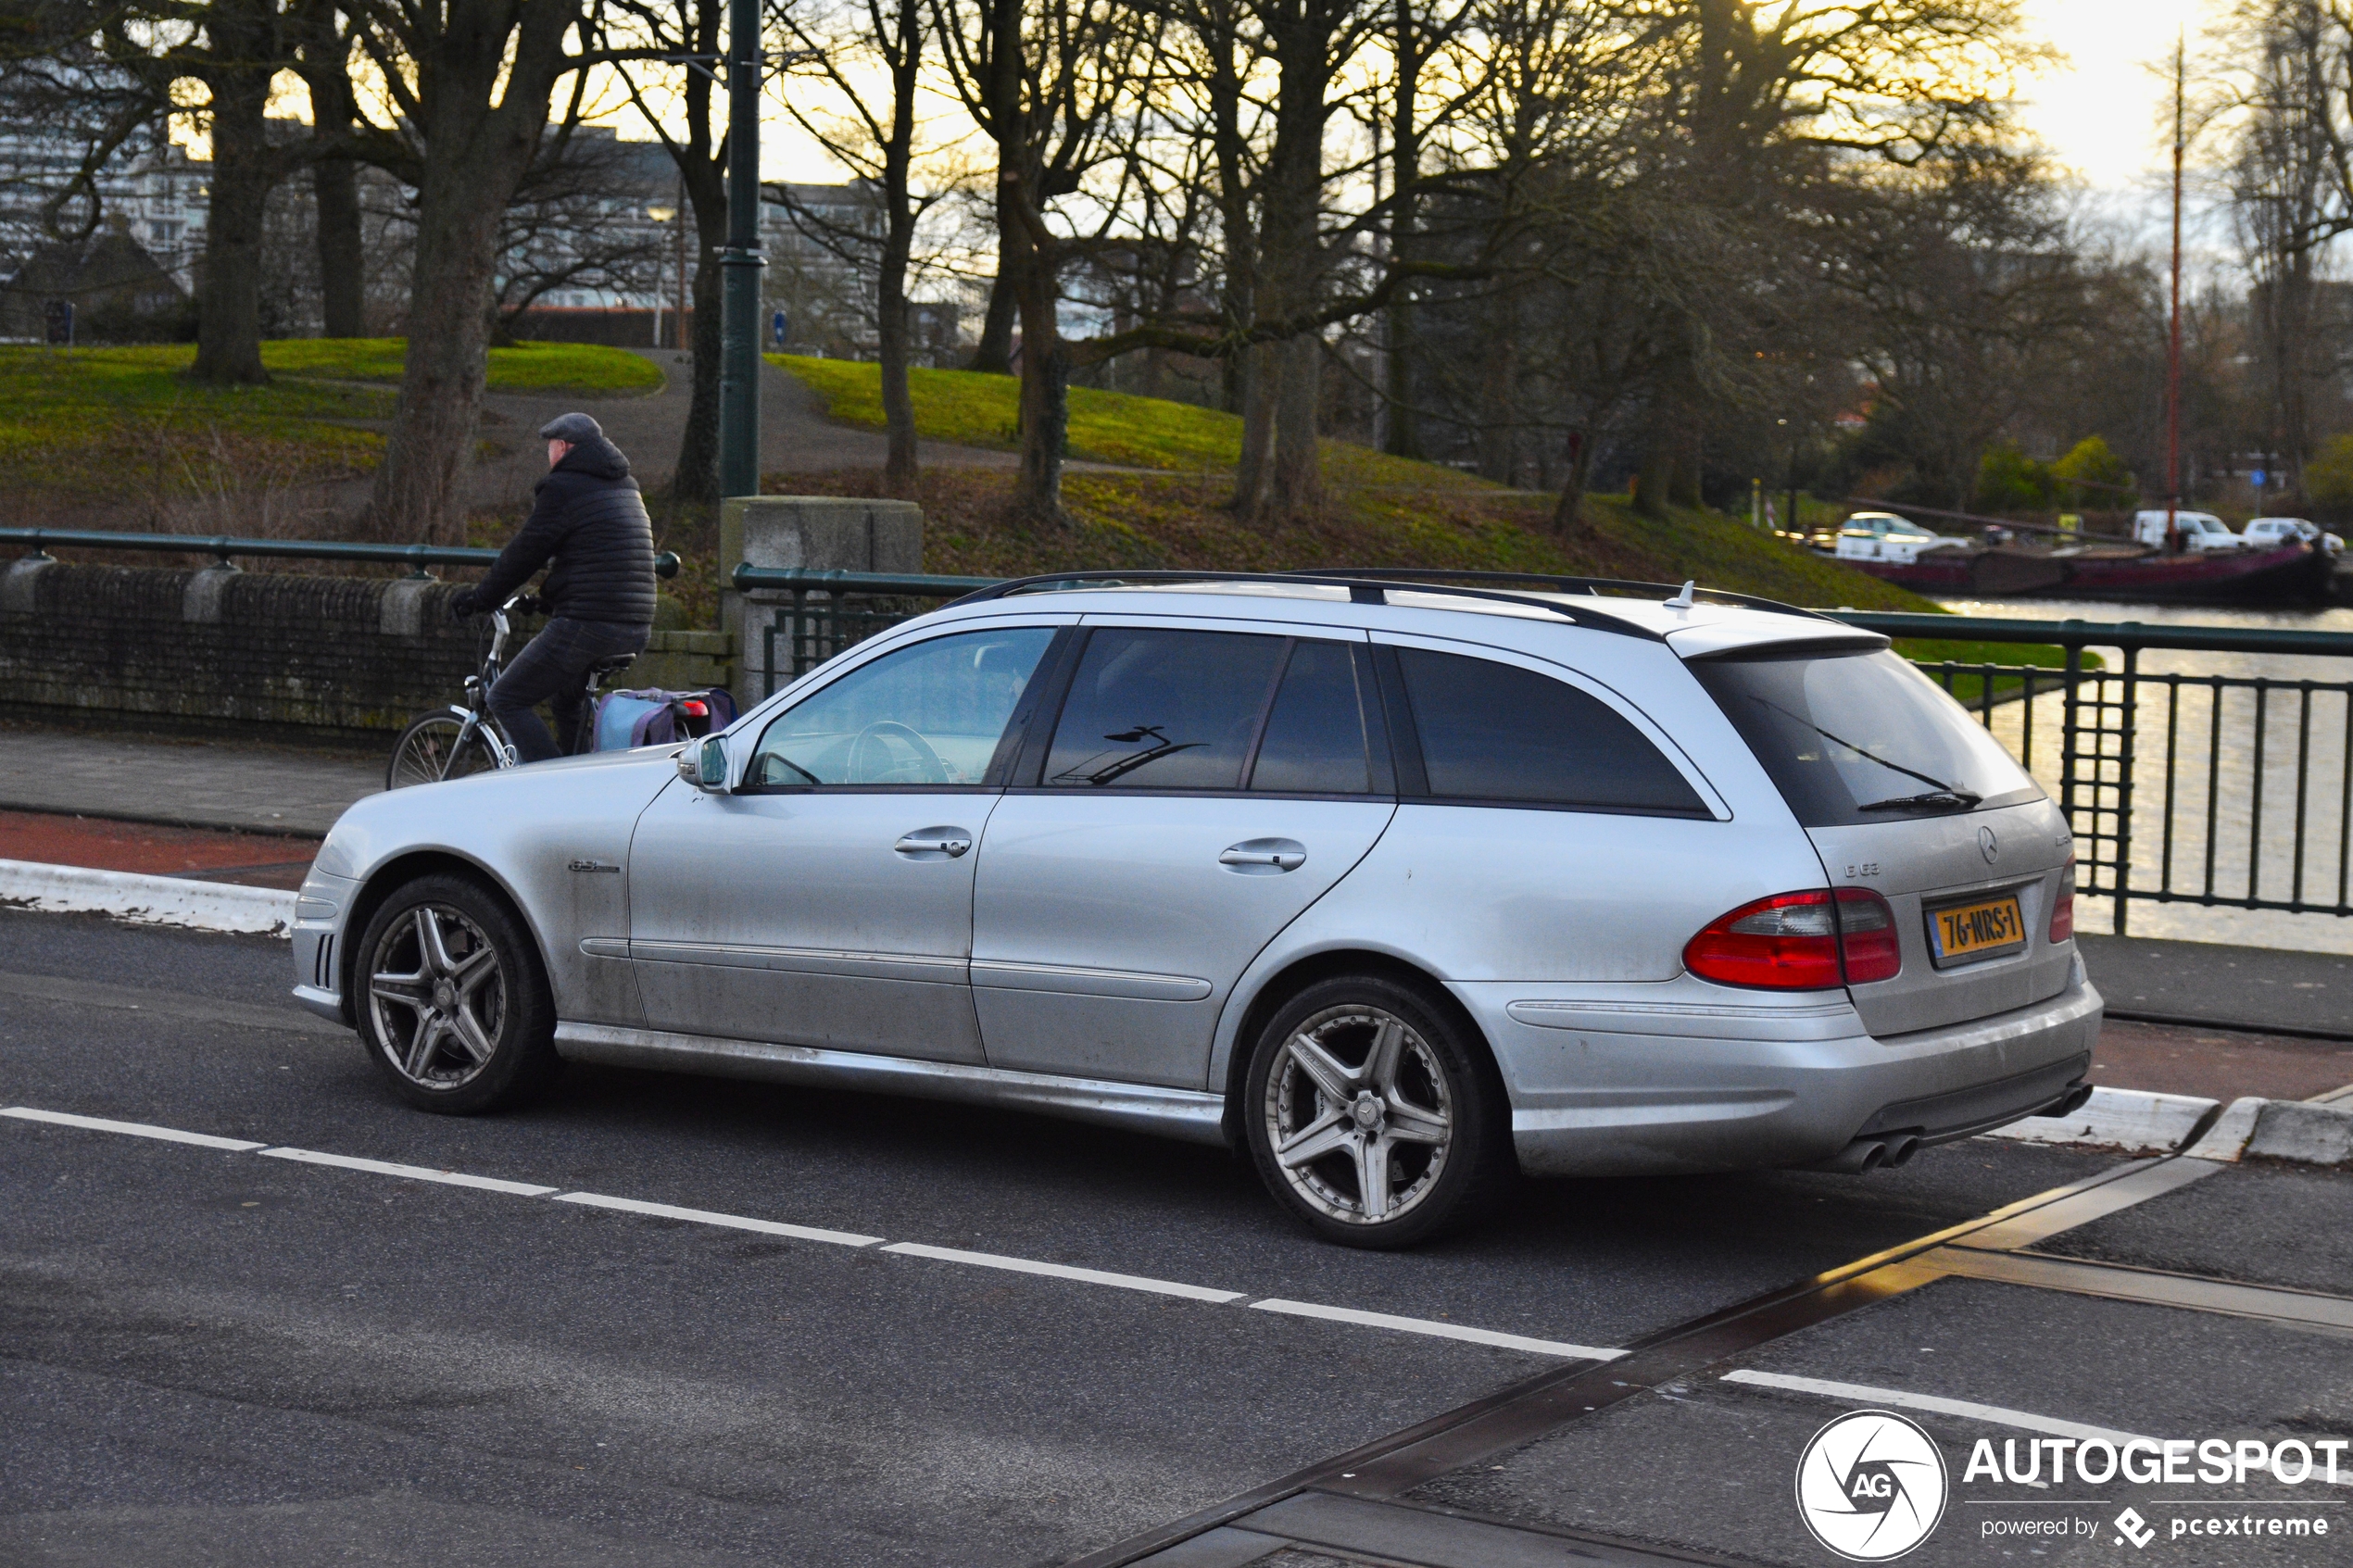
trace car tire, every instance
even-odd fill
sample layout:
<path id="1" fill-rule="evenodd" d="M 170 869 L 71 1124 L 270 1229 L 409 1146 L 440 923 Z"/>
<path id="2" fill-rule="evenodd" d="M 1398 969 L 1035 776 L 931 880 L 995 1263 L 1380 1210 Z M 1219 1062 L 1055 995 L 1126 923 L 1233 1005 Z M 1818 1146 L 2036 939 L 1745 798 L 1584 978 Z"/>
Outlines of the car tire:
<path id="1" fill-rule="evenodd" d="M 1493 1205 L 1512 1178 L 1506 1097 L 1482 1042 L 1446 1008 L 1419 989 L 1381 975 L 1340 976 L 1309 985 L 1277 1012 L 1256 1040 L 1244 1086 L 1243 1126 L 1253 1162 L 1275 1200 L 1315 1235 L 1338 1244 L 1368 1248 L 1407 1248 L 1474 1221 Z"/>
<path id="2" fill-rule="evenodd" d="M 421 1109 L 447 1114 L 474 1114 L 520 1105 L 546 1088 L 561 1068 L 552 1042 L 556 1010 L 535 944 L 504 900 L 468 876 L 436 872 L 401 885 L 375 910 L 356 950 L 352 977 L 354 1015 L 367 1053 L 403 1100 Z"/>

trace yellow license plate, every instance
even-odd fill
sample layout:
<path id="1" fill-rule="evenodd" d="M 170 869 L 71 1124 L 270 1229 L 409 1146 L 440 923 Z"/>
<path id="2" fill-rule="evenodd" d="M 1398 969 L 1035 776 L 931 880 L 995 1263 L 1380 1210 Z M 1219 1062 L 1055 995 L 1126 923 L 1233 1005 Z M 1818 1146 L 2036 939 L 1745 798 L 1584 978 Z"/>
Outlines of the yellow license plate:
<path id="1" fill-rule="evenodd" d="M 1941 964 L 1996 956 L 2024 947 L 2026 940 L 2019 901 L 2015 896 L 2005 896 L 1929 912 L 1929 933 L 1935 963 Z"/>

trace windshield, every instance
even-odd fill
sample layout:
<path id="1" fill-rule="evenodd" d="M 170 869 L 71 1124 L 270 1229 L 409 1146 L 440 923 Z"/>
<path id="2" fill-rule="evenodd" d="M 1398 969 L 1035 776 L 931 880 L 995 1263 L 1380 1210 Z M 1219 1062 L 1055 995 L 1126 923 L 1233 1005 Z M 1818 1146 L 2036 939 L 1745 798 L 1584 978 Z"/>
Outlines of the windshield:
<path id="1" fill-rule="evenodd" d="M 1942 690 L 1894 652 L 1828 653 L 1818 651 L 1693 661 L 1690 668 L 1743 734 L 1804 826 L 1824 827 L 2007 806 L 2042 798 L 2042 791 L 1984 729 Z"/>

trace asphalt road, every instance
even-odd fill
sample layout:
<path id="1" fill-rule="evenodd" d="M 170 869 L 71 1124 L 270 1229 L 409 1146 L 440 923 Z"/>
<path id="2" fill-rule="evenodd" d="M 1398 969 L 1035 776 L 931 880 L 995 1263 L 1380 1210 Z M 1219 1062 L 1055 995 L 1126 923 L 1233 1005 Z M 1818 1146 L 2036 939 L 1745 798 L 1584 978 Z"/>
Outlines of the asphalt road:
<path id="1" fill-rule="evenodd" d="M 605 1070 L 573 1069 L 553 1099 L 525 1113 L 462 1122 L 406 1110 L 384 1089 L 350 1038 L 286 1011 L 283 946 L 0 912 L 0 1103 L 530 1185 L 536 1197 L 10 1118 L 0 1127 L 0 1563 L 18 1564 L 1017 1564 L 1060 1562 L 1564 1363 L 1554 1354 L 1441 1336 L 1455 1327 L 1573 1346 L 1612 1348 L 2113 1165 L 2102 1157 L 1970 1142 L 1866 1179 L 1804 1173 L 1530 1185 L 1478 1233 L 1404 1256 L 1323 1247 L 1289 1227 L 1230 1156 L 1013 1114 Z M 2120 1332 L 2106 1319 L 2018 1335 L 1998 1286 L 1954 1280 L 1908 1299 L 1941 1306 L 1935 1343 L 1952 1364 L 1987 1357 L 2045 1407 L 2091 1396 L 2056 1372 Z M 1586 1453 L 1578 1474 L 1608 1506 L 1572 1506 L 1541 1444 L 1488 1484 L 1495 1511 L 1744 1552 L 1743 1534 L 1663 1532 L 1630 1476 L 1668 1450 L 1637 1436 L 1602 1446 L 1627 1483 Z M 581 1192 L 1062 1267 L 1061 1275 L 592 1206 L 561 1198 Z M 2298 1255 L 2287 1284 L 2346 1292 L 2344 1252 L 2296 1248 L 2300 1214 L 2232 1194 L 2217 1221 Z M 2247 1356 L 2352 1390 L 2344 1340 L 2236 1329 L 2213 1353 Z M 2082 1252 L 2159 1265 L 2211 1247 L 2212 1225 L 2193 1215 L 2094 1236 Z M 1416 1320 L 1424 1333 L 1250 1306 L 1265 1300 Z M 1765 1452 L 1785 1506 L 1790 1444 Z M 1137 1277 L 1162 1289 L 1067 1277 L 1072 1268 Z"/>

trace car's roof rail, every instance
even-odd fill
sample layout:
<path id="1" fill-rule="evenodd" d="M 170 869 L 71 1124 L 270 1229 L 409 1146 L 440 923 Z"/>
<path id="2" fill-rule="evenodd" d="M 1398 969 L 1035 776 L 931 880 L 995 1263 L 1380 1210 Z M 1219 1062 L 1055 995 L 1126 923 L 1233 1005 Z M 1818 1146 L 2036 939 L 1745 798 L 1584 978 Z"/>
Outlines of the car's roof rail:
<path id="1" fill-rule="evenodd" d="M 1356 602 L 1385 603 L 1388 588 L 1398 587 L 1544 610 L 1581 627 L 1649 640 L 1664 640 L 1656 633 L 1602 613 L 1588 614 L 1555 600 L 1478 586 L 1458 586 L 1444 581 L 1426 582 L 1411 569 L 1377 569 L 1372 571 L 1259 572 L 1202 570 L 1113 570 L 1051 573 L 1008 580 L 965 596 L 953 603 L 965 605 L 1066 587 L 1099 587 L 1227 583 L 1345 587 Z M 1491 576 L 1499 581 L 1584 582 L 1516 573 L 1461 574 L 1442 571 L 1427 575 L 1446 578 L 1463 575 Z"/>
<path id="2" fill-rule="evenodd" d="M 1681 592 L 1682 584 L 1655 582 L 1569 576 L 1537 572 L 1411 568 L 1337 568 L 1326 570 L 1341 576 L 1387 582 L 1411 582 L 1420 585 L 1427 580 L 1484 583 L 1541 583 L 1552 591 L 1600 595 L 1604 590 L 1671 596 Z M 1694 584 L 1693 596 L 1747 608 L 1815 619 L 1832 619 L 1819 611 L 1755 596 Z"/>

